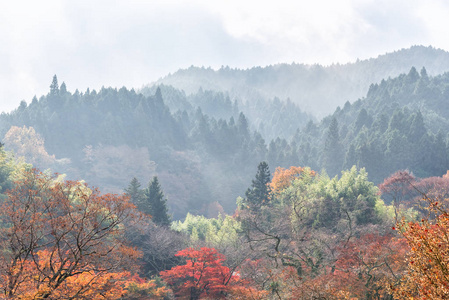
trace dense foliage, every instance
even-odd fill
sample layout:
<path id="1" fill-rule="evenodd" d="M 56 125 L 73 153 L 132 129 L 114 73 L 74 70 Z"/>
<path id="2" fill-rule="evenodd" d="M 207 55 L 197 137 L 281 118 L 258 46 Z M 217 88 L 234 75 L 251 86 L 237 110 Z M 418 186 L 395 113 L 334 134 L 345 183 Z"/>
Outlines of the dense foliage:
<path id="1" fill-rule="evenodd" d="M 225 76 L 217 91 L 199 89 L 189 94 L 170 86 L 163 85 L 144 88 L 141 93 L 126 89 L 103 88 L 99 91 L 71 92 L 54 75 L 48 94 L 27 104 L 24 100 L 15 111 L 0 115 L 0 133 L 4 136 L 0 151 L 0 293 L 7 299 L 265 299 L 446 299 L 448 292 L 448 278 L 449 151 L 447 131 L 449 127 L 449 73 L 430 77 L 424 67 L 419 72 L 413 67 L 406 73 L 371 84 L 365 98 L 346 104 L 318 122 L 286 97 L 285 101 L 274 97 L 281 87 L 287 92 L 290 82 L 273 84 L 273 91 L 266 92 L 266 83 L 293 73 L 310 85 L 325 77 L 323 88 L 352 81 L 358 76 L 362 85 L 369 79 L 360 75 L 365 66 L 379 68 L 378 61 L 400 60 L 395 69 L 383 66 L 385 73 L 401 70 L 415 53 L 421 59 L 433 52 L 435 62 L 448 54 L 431 48 L 413 47 L 373 60 L 327 67 L 316 66 L 282 65 L 243 71 L 224 68 L 218 71 L 191 69 L 174 75 L 209 74 L 211 83 Z M 86 180 L 116 194 L 103 194 L 81 181 L 66 180 L 66 177 Z M 235 78 L 244 79 L 243 86 L 228 86 Z M 66 174 L 52 176 L 52 169 Z M 322 93 L 318 91 L 309 95 L 311 99 Z M 50 170 L 40 172 L 32 166 Z M 434 71 L 439 69 L 426 61 Z"/>

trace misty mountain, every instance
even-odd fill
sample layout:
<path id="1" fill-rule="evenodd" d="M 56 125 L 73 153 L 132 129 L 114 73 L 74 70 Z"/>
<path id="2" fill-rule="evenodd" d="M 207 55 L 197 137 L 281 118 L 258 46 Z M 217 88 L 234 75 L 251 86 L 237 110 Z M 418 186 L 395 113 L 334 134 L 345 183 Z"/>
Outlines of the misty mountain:
<path id="1" fill-rule="evenodd" d="M 310 164 L 325 169 L 332 176 L 339 174 L 342 169 L 347 169 L 354 165 L 366 168 L 369 174 L 370 179 L 379 184 L 385 177 L 397 170 L 407 169 L 419 176 L 442 176 L 449 168 L 449 104 L 449 73 L 430 77 L 424 67 L 419 73 L 413 66 L 409 72 L 371 85 L 366 96 L 352 103 L 346 102 L 342 108 L 338 107 L 333 114 L 326 117 L 319 123 L 311 122 L 296 135 L 292 143 L 304 149 L 316 149 L 309 154 Z"/>
<path id="2" fill-rule="evenodd" d="M 60 173 L 66 173 L 70 179 L 83 179 L 105 192 L 121 193 L 134 176 L 144 185 L 156 174 L 169 198 L 169 203 L 175 219 L 183 217 L 187 211 L 207 215 L 210 205 L 220 204 L 230 214 L 235 208 L 235 198 L 244 193 L 258 163 L 265 158 L 267 149 L 266 144 L 260 133 L 250 129 L 247 117 L 233 105 L 228 113 L 223 110 L 222 118 L 216 118 L 203 112 L 197 103 L 206 103 L 211 95 L 217 99 L 217 114 L 220 101 L 224 108 L 228 107 L 228 99 L 219 94 L 204 92 L 191 99 L 195 105 L 185 103 L 187 109 L 172 111 L 164 102 L 161 89 L 157 89 L 153 95 L 147 96 L 125 88 L 118 89 L 112 88 L 72 93 L 66 90 L 64 82 L 59 89 L 55 75 L 49 94 L 33 99 L 29 105 L 24 100 L 14 112 L 0 114 L 0 131 L 7 150 L 13 150 L 41 169 L 49 168 Z M 282 109 L 282 104 L 275 109 Z M 174 99 L 169 97 L 168 103 Z"/>
<path id="3" fill-rule="evenodd" d="M 33 98 L 29 104 L 24 101 L 13 112 L 0 114 L 0 134 L 7 150 L 13 150 L 37 167 L 64 173 L 71 179 L 82 179 L 106 192 L 121 193 L 134 176 L 145 186 L 153 176 L 157 175 L 168 198 L 168 204 L 175 220 L 184 217 L 186 212 L 205 215 L 222 210 L 230 214 L 234 211 L 236 198 L 245 194 L 259 162 L 267 161 L 272 173 L 276 167 L 308 166 L 315 170 L 325 169 L 331 177 L 354 165 L 367 168 L 370 180 L 378 183 L 397 169 L 408 169 L 420 177 L 441 176 L 449 167 L 448 133 L 449 129 L 449 73 L 432 76 L 425 67 L 418 70 L 412 66 L 405 73 L 370 84 L 364 97 L 352 103 L 348 101 L 320 121 L 307 114 L 290 99 L 257 97 L 251 101 L 234 95 L 229 91 L 208 90 L 201 88 L 190 94 L 171 86 L 164 85 L 148 87 L 139 92 L 122 87 L 70 92 L 64 83 L 59 86 L 55 75 L 48 95 Z M 426 51 L 441 52 L 431 48 L 415 47 L 406 51 Z"/>
<path id="4" fill-rule="evenodd" d="M 149 87 L 162 84 L 172 86 L 183 91 L 188 95 L 197 93 L 199 89 L 227 92 L 231 98 L 236 98 L 243 102 L 253 103 L 260 99 L 272 99 L 276 97 L 282 100 L 289 99 L 304 111 L 309 112 L 318 117 L 323 117 L 332 112 L 337 106 L 341 106 L 347 101 L 353 101 L 366 95 L 371 84 L 409 71 L 414 66 L 419 69 L 425 66 L 429 75 L 437 75 L 449 70 L 449 53 L 444 50 L 421 46 L 413 46 L 413 47 L 378 56 L 378 57 L 345 64 L 334 64 L 329 66 L 297 64 L 298 63 L 272 65 L 264 67 L 254 67 L 250 69 L 235 69 L 227 67 L 223 67 L 218 70 L 201 67 L 192 67 L 175 72 L 149 85 Z"/>
<path id="5" fill-rule="evenodd" d="M 231 98 L 228 92 L 224 92 L 200 89 L 196 92 L 188 95 L 183 91 L 181 91 L 171 86 L 162 85 L 149 87 L 140 90 L 146 96 L 152 96 L 159 89 L 166 105 L 174 113 L 180 113 L 184 111 L 190 114 L 194 113 L 198 108 L 205 114 L 218 120 L 221 119 L 238 118 L 240 111 L 247 117 L 251 131 L 258 131 L 266 141 L 279 138 L 291 139 L 297 130 L 303 127 L 310 121 L 317 121 L 312 115 L 306 113 L 297 105 L 288 99 L 284 101 L 276 97 L 272 99 L 267 99 L 260 97 L 254 101 L 243 101 L 239 98 Z"/>

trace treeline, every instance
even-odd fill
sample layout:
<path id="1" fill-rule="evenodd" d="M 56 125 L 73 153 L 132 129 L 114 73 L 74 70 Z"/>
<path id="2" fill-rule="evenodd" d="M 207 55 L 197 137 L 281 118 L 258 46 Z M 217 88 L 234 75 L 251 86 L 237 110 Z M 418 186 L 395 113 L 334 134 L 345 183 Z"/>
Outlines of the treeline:
<path id="1" fill-rule="evenodd" d="M 287 167 L 300 164 L 318 170 L 325 169 L 331 177 L 354 165 L 366 169 L 376 184 L 397 169 L 408 169 L 423 177 L 442 175 L 449 168 L 448 145 L 449 112 L 445 105 L 449 96 L 449 74 L 429 77 L 424 67 L 419 73 L 413 67 L 408 73 L 373 84 L 365 98 L 347 104 L 319 122 L 315 122 L 291 102 L 277 99 L 243 103 L 238 99 L 232 99 L 224 93 L 200 90 L 195 94 L 187 96 L 181 91 L 165 86 L 155 89 L 154 94 L 147 96 L 125 89 L 103 88 L 99 91 L 68 92 L 64 82 L 59 88 L 56 76 L 49 94 L 38 99 L 34 98 L 28 106 L 24 101 L 14 112 L 0 115 L 0 133 L 5 136 L 6 147 L 18 153 L 31 152 L 27 158 L 42 168 L 51 167 L 67 174 L 72 178 L 82 178 L 108 191 L 121 191 L 134 176 L 145 185 L 155 174 L 166 189 L 174 219 L 182 218 L 187 211 L 213 216 L 217 212 L 216 201 L 229 213 L 235 208 L 234 199 L 243 194 L 252 174 L 252 167 L 260 161 L 267 161 L 270 166 Z M 21 127 L 32 126 L 35 131 Z M 39 151 L 31 145 L 40 145 Z M 270 140 L 265 136 L 278 136 Z"/>
<path id="2" fill-rule="evenodd" d="M 33 99 L 29 105 L 24 100 L 15 111 L 0 115 L 0 132 L 4 137 L 5 146 L 24 156 L 38 167 L 45 169 L 50 167 L 75 179 L 82 178 L 107 191 L 120 192 L 134 176 L 146 184 L 155 174 L 167 188 L 171 208 L 175 218 L 183 217 L 186 211 L 207 214 L 211 203 L 219 202 L 227 212 L 233 211 L 235 198 L 244 192 L 246 182 L 251 176 L 251 168 L 266 157 L 267 146 L 261 134 L 251 129 L 251 125 L 246 116 L 240 111 L 237 101 L 232 102 L 224 94 L 200 91 L 195 95 L 186 99 L 181 93 L 169 88 L 161 87 L 167 94 L 167 101 L 172 108 L 165 104 L 161 89 L 156 89 L 154 96 L 145 96 L 132 90 L 103 88 L 99 91 L 69 92 L 63 82 L 60 87 L 55 75 L 48 95 Z M 282 103 L 278 100 L 268 101 L 261 100 L 262 108 L 258 113 L 260 117 L 271 115 L 276 124 L 278 119 L 284 120 L 274 130 L 283 131 L 282 124 L 289 125 L 291 133 L 310 118 L 290 102 Z M 257 121 L 261 124 L 267 124 L 265 128 L 271 128 L 269 120 Z M 257 114 L 254 108 L 250 112 Z M 171 95 L 178 93 L 180 97 Z M 213 115 L 206 114 L 203 109 Z"/>
<path id="3" fill-rule="evenodd" d="M 308 157 L 311 161 L 305 164 L 326 169 L 331 176 L 338 174 L 341 169 L 349 168 L 353 165 L 366 168 L 373 182 L 379 183 L 388 175 L 399 169 L 409 169 L 419 176 L 426 177 L 436 175 L 440 176 L 445 173 L 449 166 L 447 124 L 449 113 L 447 109 L 449 78 L 449 74 L 432 77 L 428 76 L 426 71 L 423 67 L 420 74 L 413 67 L 408 74 L 404 74 L 396 78 L 384 80 L 379 84 L 373 84 L 366 97 L 351 104 L 347 102 L 343 108 L 337 108 L 333 115 L 326 117 L 319 124 L 310 123 L 294 137 L 293 144 L 305 149 L 315 148 Z M 271 165 L 279 165 L 275 162 Z"/>
<path id="4" fill-rule="evenodd" d="M 334 64 L 326 66 L 317 64 L 311 65 L 297 63 L 272 65 L 264 67 L 255 67 L 248 69 L 236 69 L 225 67 L 215 70 L 208 68 L 191 67 L 187 69 L 180 70 L 157 81 L 156 85 L 163 84 L 172 86 L 178 89 L 186 91 L 188 95 L 196 93 L 201 86 L 205 90 L 211 90 L 219 92 L 228 92 L 232 98 L 237 97 L 245 101 L 254 102 L 261 98 L 271 99 L 275 97 L 282 99 L 289 98 L 303 109 L 321 118 L 331 113 L 338 105 L 343 106 L 346 101 L 352 101 L 366 95 L 370 85 L 390 77 L 393 78 L 407 72 L 413 66 L 420 68 L 424 65 L 433 76 L 449 71 L 449 53 L 441 49 L 436 49 L 432 47 L 412 46 L 412 47 L 381 55 L 377 57 L 344 64 Z"/>

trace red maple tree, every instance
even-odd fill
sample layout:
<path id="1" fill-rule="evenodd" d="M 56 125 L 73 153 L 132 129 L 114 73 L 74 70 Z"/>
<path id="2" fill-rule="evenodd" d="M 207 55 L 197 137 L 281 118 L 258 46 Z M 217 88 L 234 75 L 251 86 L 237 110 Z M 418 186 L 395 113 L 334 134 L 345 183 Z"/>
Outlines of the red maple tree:
<path id="1" fill-rule="evenodd" d="M 185 265 L 177 266 L 167 271 L 160 272 L 161 277 L 172 287 L 177 297 L 181 299 L 215 299 L 224 298 L 230 294 L 234 294 L 233 299 L 258 299 L 266 293 L 246 286 L 247 282 L 240 278 L 238 274 L 227 267 L 222 265 L 225 259 L 224 255 L 220 254 L 216 249 L 203 247 L 199 250 L 188 248 L 180 251 L 175 255 L 187 258 Z"/>

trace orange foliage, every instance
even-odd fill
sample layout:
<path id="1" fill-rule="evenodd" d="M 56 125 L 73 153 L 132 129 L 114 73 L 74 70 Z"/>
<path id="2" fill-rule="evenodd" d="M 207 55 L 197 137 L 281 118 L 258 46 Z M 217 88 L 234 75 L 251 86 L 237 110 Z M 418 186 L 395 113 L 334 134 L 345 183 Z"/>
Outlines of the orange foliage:
<path id="1" fill-rule="evenodd" d="M 289 186 L 294 179 L 299 177 L 304 171 L 305 169 L 301 167 L 292 166 L 288 169 L 286 169 L 279 167 L 277 167 L 273 175 L 272 182 L 271 180 L 270 186 L 273 193 L 279 193 L 284 189 Z M 316 172 L 312 171 L 311 170 L 311 175 L 314 176 Z"/>
<path id="2" fill-rule="evenodd" d="M 444 211 L 439 214 L 433 222 L 425 219 L 415 223 L 405 223 L 403 220 L 398 226 L 401 230 L 411 249 L 408 256 L 408 271 L 402 280 L 390 286 L 394 294 L 397 299 L 409 299 L 413 298 L 422 299 L 447 299 L 449 294 L 449 214 Z M 434 207 L 438 207 L 438 203 L 433 203 Z"/>
<path id="3" fill-rule="evenodd" d="M 171 291 L 164 286 L 158 287 L 154 280 L 147 280 L 140 278 L 137 274 L 126 280 L 126 286 L 125 290 L 126 290 L 125 294 L 119 299 L 124 300 L 137 300 L 160 299 L 164 299 L 169 297 Z"/>
<path id="4" fill-rule="evenodd" d="M 96 299 L 102 295 L 107 295 L 106 299 L 117 299 L 122 293 L 127 273 L 122 272 L 124 266 L 131 267 L 134 260 L 141 253 L 126 245 L 123 236 L 124 221 L 134 219 L 133 206 L 125 196 L 113 195 L 100 195 L 98 191 L 89 189 L 83 184 L 71 181 L 59 182 L 49 176 L 34 170 L 24 172 L 23 178 L 16 183 L 14 189 L 10 191 L 0 210 L 0 218 L 3 224 L 0 230 L 0 289 L 3 295 L 12 299 Z"/>

